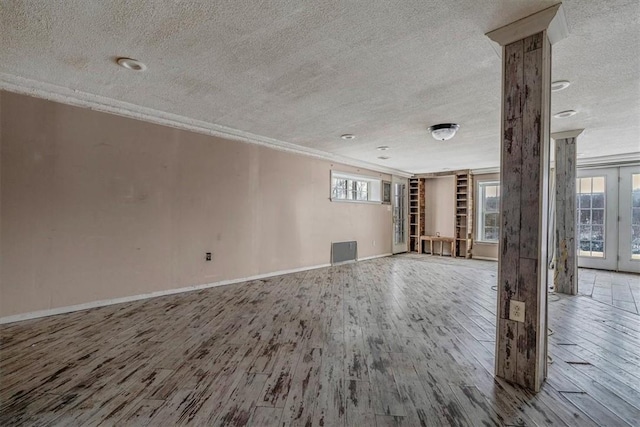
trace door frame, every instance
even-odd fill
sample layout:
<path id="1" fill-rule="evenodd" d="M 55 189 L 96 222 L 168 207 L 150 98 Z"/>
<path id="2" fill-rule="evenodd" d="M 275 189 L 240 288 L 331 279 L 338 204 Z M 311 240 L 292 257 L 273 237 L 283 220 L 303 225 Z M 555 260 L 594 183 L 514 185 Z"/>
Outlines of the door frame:
<path id="1" fill-rule="evenodd" d="M 613 271 L 617 270 L 618 262 L 618 167 L 605 167 L 601 168 L 582 168 L 577 170 L 577 178 L 598 177 L 605 176 L 605 199 L 604 222 L 604 258 L 580 256 L 580 230 L 578 206 L 576 210 L 576 219 L 577 249 L 578 267 L 600 269 Z M 576 198 L 580 192 L 576 187 Z"/>
<path id="2" fill-rule="evenodd" d="M 408 191 L 409 183 L 408 178 L 404 178 L 393 175 L 391 181 L 391 190 L 392 228 L 391 241 L 393 254 L 407 252 L 409 244 L 409 232 L 408 209 Z M 396 221 L 402 221 L 404 228 L 403 233 L 404 241 L 397 244 L 395 242 Z M 399 210 L 396 204 L 396 185 L 399 184 L 403 186 L 403 193 L 401 198 L 402 204 Z"/>
<path id="3" fill-rule="evenodd" d="M 632 197 L 630 197 L 632 192 L 632 178 L 633 174 L 640 174 L 640 165 L 634 165 L 632 166 L 620 166 L 619 171 L 619 192 L 618 197 L 619 217 L 619 240 L 618 271 L 640 273 L 640 259 L 633 259 L 631 246 L 632 240 L 632 233 L 630 232 L 632 224 Z"/>

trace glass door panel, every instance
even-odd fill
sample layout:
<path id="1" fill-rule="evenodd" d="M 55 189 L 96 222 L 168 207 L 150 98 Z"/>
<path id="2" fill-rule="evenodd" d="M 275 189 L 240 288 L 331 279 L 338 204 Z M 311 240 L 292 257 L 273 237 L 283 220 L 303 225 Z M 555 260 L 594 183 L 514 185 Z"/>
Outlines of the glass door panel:
<path id="1" fill-rule="evenodd" d="M 407 197 L 408 181 L 407 179 L 392 176 L 392 197 L 393 219 L 393 242 L 392 249 L 394 254 L 397 253 L 406 252 L 408 247 L 407 240 L 408 229 L 407 214 L 406 215 L 408 203 Z"/>
<path id="2" fill-rule="evenodd" d="M 579 256 L 603 258 L 605 254 L 605 239 L 606 235 L 604 227 L 605 221 L 605 186 L 606 176 L 584 177 L 577 180 L 577 202 L 579 234 Z"/>
<path id="3" fill-rule="evenodd" d="M 618 270 L 623 271 L 640 273 L 640 166 L 620 167 L 620 184 L 619 195 L 620 199 L 619 250 L 619 263 Z"/>
<path id="4" fill-rule="evenodd" d="M 583 267 L 615 270 L 617 266 L 618 248 L 617 215 L 618 168 L 609 169 L 587 169 L 579 170 L 576 185 L 576 208 L 578 256 L 578 266 Z"/>

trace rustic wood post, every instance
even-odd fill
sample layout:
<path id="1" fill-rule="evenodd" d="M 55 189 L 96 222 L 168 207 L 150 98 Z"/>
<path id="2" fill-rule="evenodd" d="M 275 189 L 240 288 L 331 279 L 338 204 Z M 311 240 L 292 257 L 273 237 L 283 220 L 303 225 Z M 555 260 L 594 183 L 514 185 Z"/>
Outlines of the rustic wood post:
<path id="1" fill-rule="evenodd" d="M 576 144 L 578 136 L 582 133 L 583 129 L 554 133 L 550 136 L 555 140 L 555 191 L 556 197 L 555 230 L 556 236 L 555 240 L 556 250 L 554 281 L 556 291 L 563 294 L 576 295 L 578 290 L 577 285 L 577 253 L 576 230 L 576 163 L 577 149 Z"/>
<path id="2" fill-rule="evenodd" d="M 501 170 L 501 222 L 499 264 L 496 351 L 496 375 L 537 392 L 546 378 L 547 358 L 547 267 L 548 196 L 550 125 L 551 45 L 568 35 L 562 4 L 558 4 L 491 32 L 486 35 L 502 46 L 502 60 L 503 66 Z"/>

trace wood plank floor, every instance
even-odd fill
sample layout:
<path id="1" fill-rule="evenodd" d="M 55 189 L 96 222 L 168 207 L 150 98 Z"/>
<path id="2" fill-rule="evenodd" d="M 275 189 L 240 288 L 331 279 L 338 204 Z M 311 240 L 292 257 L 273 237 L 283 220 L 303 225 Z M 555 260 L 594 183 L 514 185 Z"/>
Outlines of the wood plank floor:
<path id="1" fill-rule="evenodd" d="M 617 273 L 606 271 L 591 269 L 580 269 L 579 273 L 578 288 L 579 294 L 587 296 L 604 303 L 615 306 L 627 311 L 638 314 L 640 313 L 640 276 L 636 274 L 624 273 Z"/>
<path id="2" fill-rule="evenodd" d="M 0 425 L 99 425 L 354 426 L 609 425 L 640 426 L 640 316 L 583 296 L 551 298 L 549 312 L 551 329 L 549 379 L 537 396 L 493 377 L 496 293 L 490 287 L 496 283 L 496 263 L 408 254 L 262 280 L 118 305 L 1 326 Z"/>

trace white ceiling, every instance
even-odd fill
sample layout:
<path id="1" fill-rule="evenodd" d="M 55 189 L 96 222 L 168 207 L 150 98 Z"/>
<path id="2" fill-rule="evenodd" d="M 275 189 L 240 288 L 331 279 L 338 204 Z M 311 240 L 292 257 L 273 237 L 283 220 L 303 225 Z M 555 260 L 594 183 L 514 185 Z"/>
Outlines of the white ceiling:
<path id="1" fill-rule="evenodd" d="M 0 9 L 0 88 L 52 98 L 83 99 L 92 107 L 119 106 L 123 110 L 144 112 L 140 116 L 169 117 L 175 122 L 191 123 L 289 147 L 286 143 L 413 173 L 454 169 L 495 167 L 499 164 L 501 62 L 485 33 L 556 3 L 556 0 L 411 0 L 313 1 L 285 0 L 262 2 L 253 0 L 179 1 L 168 0 L 89 2 L 83 0 L 30 1 L 2 2 Z M 552 112 L 575 108 L 579 114 L 569 119 L 552 119 L 552 132 L 585 127 L 578 146 L 584 158 L 640 152 L 640 3 L 636 0 L 568 0 L 563 3 L 571 35 L 553 47 L 553 78 L 571 80 L 572 86 L 553 95 Z M 462 126 L 455 138 L 445 143 L 433 140 L 425 128 L 441 122 L 456 122 Z M 134 57 L 148 64 L 149 70 L 140 74 L 115 66 L 115 56 Z M 350 142 L 339 138 L 343 132 L 358 136 Z M 383 153 L 374 149 L 382 144 L 393 148 Z"/>

